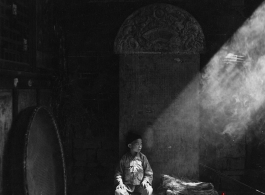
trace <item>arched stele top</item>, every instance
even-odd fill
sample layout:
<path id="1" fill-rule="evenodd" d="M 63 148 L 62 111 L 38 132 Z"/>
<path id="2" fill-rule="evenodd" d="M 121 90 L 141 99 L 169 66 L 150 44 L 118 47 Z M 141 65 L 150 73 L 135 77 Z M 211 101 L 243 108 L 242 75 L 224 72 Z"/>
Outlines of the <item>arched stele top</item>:
<path id="1" fill-rule="evenodd" d="M 167 4 L 152 4 L 138 10 L 128 17 L 121 26 L 114 43 L 114 49 L 115 53 L 120 54 L 147 53 L 165 53 L 188 54 L 192 54 L 201 53 L 204 49 L 204 36 L 201 28 L 199 24 L 190 14 L 183 10 L 174 6 Z"/>

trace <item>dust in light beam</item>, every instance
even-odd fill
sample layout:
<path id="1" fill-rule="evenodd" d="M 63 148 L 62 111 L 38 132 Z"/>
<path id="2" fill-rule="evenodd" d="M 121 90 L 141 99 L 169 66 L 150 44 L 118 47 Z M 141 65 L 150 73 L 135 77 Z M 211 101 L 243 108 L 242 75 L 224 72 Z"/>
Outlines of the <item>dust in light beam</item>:
<path id="1" fill-rule="evenodd" d="M 253 121 L 253 117 L 258 111 L 264 107 L 265 95 L 265 3 L 263 3 L 233 36 L 213 57 L 206 66 L 202 75 L 201 104 L 202 110 L 207 114 L 209 123 L 218 128 L 219 133 L 223 134 L 227 134 L 235 138 L 239 138 L 244 134 L 248 127 Z"/>

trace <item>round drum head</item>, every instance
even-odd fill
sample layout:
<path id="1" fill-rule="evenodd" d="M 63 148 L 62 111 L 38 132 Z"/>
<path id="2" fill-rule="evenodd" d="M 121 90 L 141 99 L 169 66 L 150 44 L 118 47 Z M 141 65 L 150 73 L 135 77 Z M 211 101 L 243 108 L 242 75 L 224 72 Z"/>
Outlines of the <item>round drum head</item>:
<path id="1" fill-rule="evenodd" d="M 16 140 L 16 143 L 11 143 L 12 147 L 11 152 L 12 153 L 10 167 L 11 174 L 10 181 L 12 188 L 12 194 L 41 195 L 66 195 L 66 179 L 64 158 L 61 141 L 55 121 L 52 115 L 43 107 L 34 108 L 30 108 L 20 114 L 15 126 L 16 127 L 11 135 L 13 140 Z M 22 156 L 18 154 L 19 149 L 24 154 Z M 23 177 L 18 176 L 22 173 Z"/>
<path id="2" fill-rule="evenodd" d="M 62 157 L 62 149 L 59 138 L 58 132 L 56 126 L 52 117 L 45 109 L 38 109 L 35 113 L 30 124 L 27 135 L 25 159 L 25 170 L 26 182 L 28 190 L 29 195 L 41 194 L 44 195 L 56 195 L 63 194 L 64 188 L 64 173 Z"/>

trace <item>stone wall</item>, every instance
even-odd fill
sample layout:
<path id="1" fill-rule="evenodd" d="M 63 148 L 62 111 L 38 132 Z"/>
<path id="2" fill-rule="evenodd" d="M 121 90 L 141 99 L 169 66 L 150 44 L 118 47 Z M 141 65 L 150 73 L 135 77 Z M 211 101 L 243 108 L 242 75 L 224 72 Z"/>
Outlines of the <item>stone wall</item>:
<path id="1" fill-rule="evenodd" d="M 116 158 L 116 154 L 117 148 L 115 148 L 115 143 L 113 143 L 113 138 L 109 137 L 104 139 L 103 137 L 91 137 L 91 135 L 86 135 L 81 138 L 76 135 L 74 139 L 73 158 L 73 188 L 72 194 L 79 194 L 92 193 L 98 194 L 102 193 L 107 189 L 112 189 L 113 181 L 113 173 L 117 162 Z M 104 184 L 104 188 L 100 186 Z"/>
<path id="2" fill-rule="evenodd" d="M 129 56 L 122 57 L 120 61 L 113 53 L 113 47 L 115 38 L 125 19 L 135 11 L 154 2 L 155 1 L 148 1 L 140 2 L 139 0 L 121 1 L 102 0 L 100 1 L 89 1 L 70 4 L 65 20 L 68 29 L 69 63 L 70 70 L 77 68 L 79 72 L 86 73 L 92 86 L 102 86 L 103 79 L 102 78 L 99 85 L 93 85 L 94 81 L 98 79 L 98 75 L 111 67 L 115 64 L 127 65 L 124 59 L 127 58 L 129 64 L 133 66 L 137 65 L 140 71 L 144 72 L 142 68 L 152 68 L 153 62 L 150 57 L 139 60 L 140 56 L 134 59 Z M 161 2 L 171 4 L 181 8 L 193 15 L 200 24 L 204 32 L 206 43 L 206 51 L 200 57 L 200 70 L 203 70 L 209 60 L 230 37 L 252 12 L 259 3 L 254 3 L 248 0 L 219 1 L 205 0 L 206 1 L 184 0 L 173 1 L 171 0 L 160 1 Z M 150 75 L 142 75 L 133 81 L 138 80 L 137 86 L 140 92 L 144 92 L 138 94 L 142 99 L 137 108 L 132 103 L 130 106 L 131 110 L 127 113 L 122 122 L 121 128 L 125 127 L 124 134 L 129 127 L 143 127 L 144 131 L 141 131 L 145 138 L 155 137 L 156 142 L 160 136 L 162 141 L 153 143 L 157 143 L 161 146 L 160 151 L 163 155 L 169 159 L 179 159 L 185 155 L 180 148 L 176 149 L 179 153 L 174 156 L 170 151 L 170 146 L 180 146 L 184 145 L 191 154 L 199 150 L 194 148 L 196 144 L 190 144 L 184 141 L 183 137 L 190 138 L 194 136 L 187 137 L 187 132 L 181 131 L 180 136 L 170 137 L 173 130 L 172 127 L 168 135 L 162 131 L 155 131 L 153 124 L 159 116 L 169 116 L 174 109 L 175 94 L 172 93 L 175 89 L 168 87 L 172 94 L 168 93 L 163 97 L 159 97 L 150 95 L 155 91 L 160 89 L 153 89 L 151 84 L 141 85 L 142 80 L 148 80 Z M 182 163 L 188 162 L 188 160 L 195 160 L 199 167 L 199 179 L 208 182 L 213 182 L 217 189 L 228 189 L 236 184 L 231 180 L 224 180 L 218 171 L 223 170 L 227 170 L 228 175 L 238 179 L 238 175 L 242 173 L 240 169 L 244 169 L 244 157 L 246 157 L 245 143 L 241 142 L 237 144 L 229 141 L 224 137 L 218 136 L 211 132 L 207 132 L 206 135 L 212 143 L 218 142 L 223 143 L 217 147 L 200 138 L 200 148 L 200 157 L 194 155 L 194 159 L 190 158 L 186 159 Z M 97 153 L 103 146 L 104 136 L 81 137 L 87 142 L 92 138 L 92 143 L 96 143 L 97 148 L 89 149 L 84 148 L 82 153 L 94 151 L 89 155 L 93 161 L 97 161 L 98 157 Z M 144 147 L 143 151 L 154 163 L 156 173 L 160 173 L 165 170 L 168 171 L 171 169 L 163 169 L 158 166 L 157 158 L 156 151 L 152 150 L 152 143 L 150 139 Z M 93 178 L 86 172 L 80 173 L 83 180 L 76 181 L 76 186 L 89 186 L 88 181 L 92 182 Z M 120 135 L 120 142 L 116 138 L 110 145 L 115 144 L 116 148 L 120 147 L 120 155 L 124 150 L 123 135 Z M 84 167 L 80 169 L 78 166 L 74 166 L 74 175 L 80 170 L 80 172 L 90 165 L 84 163 L 86 160 L 79 160 Z M 173 108 L 168 110 L 163 113 L 163 109 L 171 106 L 171 100 L 173 103 Z M 88 107 L 95 107 L 95 102 L 86 103 Z M 174 139 L 178 140 L 181 144 L 172 145 Z M 164 140 L 170 140 L 168 147 L 166 149 Z M 167 85 L 160 80 L 155 80 L 153 77 L 154 82 L 161 82 L 162 86 Z M 91 127 L 90 130 L 98 131 L 99 127 Z M 112 174 L 109 174 L 109 182 L 112 181 Z M 92 91 L 98 87 L 90 88 L 86 91 Z M 205 132 L 203 130 L 200 133 L 203 137 Z M 136 94 L 132 94 L 128 99 L 132 98 Z M 164 123 L 160 118 L 160 126 Z M 187 124 L 183 129 L 189 129 Z M 100 180 L 94 185 L 100 185 Z M 230 151 L 231 146 L 236 150 Z M 195 174 L 197 167 L 192 170 Z M 88 158 L 86 154 L 83 154 L 84 158 Z M 118 154 L 116 154 L 116 161 L 118 161 Z M 161 104 L 155 103 L 155 101 L 162 102 Z M 202 164 L 208 166 L 208 168 L 200 165 Z M 129 82 L 129 87 L 134 84 Z M 182 84 L 187 87 L 187 82 Z M 112 75 L 118 76 L 117 72 Z M 130 112 L 135 115 L 129 116 Z M 237 183 L 239 188 L 242 185 Z M 181 89 L 176 90 L 181 93 Z M 96 163 L 97 166 L 102 163 Z M 182 170 L 188 172 L 188 169 Z M 113 134 L 117 135 L 118 131 Z M 166 125 L 161 129 L 166 128 Z M 145 65 L 148 67 L 141 67 Z M 177 166 L 181 167 L 179 163 Z"/>
<path id="3" fill-rule="evenodd" d="M 0 194 L 4 193 L 3 192 L 3 184 L 6 183 L 5 179 L 2 173 L 3 169 L 3 165 L 6 161 L 4 153 L 5 153 L 5 145 L 7 141 L 12 124 L 13 120 L 17 115 L 20 112 L 27 107 L 40 105 L 48 107 L 50 102 L 50 98 L 49 94 L 50 90 L 46 89 L 42 92 L 43 96 L 39 97 L 37 96 L 38 92 L 43 90 L 35 88 L 38 81 L 31 78 L 31 80 L 36 82 L 30 87 L 21 87 L 27 85 L 27 83 L 23 82 L 23 79 L 17 79 L 20 83 L 16 86 L 12 87 L 13 83 L 13 77 L 9 77 L 5 76 L 6 85 L 0 85 L 0 103 L 1 107 L 0 122 L 0 173 Z"/>
<path id="4" fill-rule="evenodd" d="M 154 54 L 139 54 L 135 55 L 126 55 L 120 56 L 120 140 L 120 155 L 124 152 L 126 147 L 124 142 L 127 132 L 131 130 L 143 135 L 143 153 L 146 154 L 154 171 L 154 186 L 158 186 L 159 179 L 161 174 L 175 175 L 177 177 L 191 179 L 198 179 L 199 167 L 199 152 L 198 148 L 199 134 L 199 115 L 198 98 L 199 84 L 198 80 L 194 80 L 199 71 L 199 55 Z"/>
<path id="5" fill-rule="evenodd" d="M 39 2 L 41 1 L 33 1 L 13 2 L 11 5 L 9 1 L 1 0 L 0 5 L 1 12 L 0 13 L 1 19 L 0 23 L 1 27 L 0 32 L 1 45 L 0 50 L 0 130 L 0 194 L 3 194 L 3 184 L 7 182 L 3 176 L 3 161 L 7 162 L 5 158 L 6 146 L 12 124 L 18 114 L 27 107 L 40 105 L 49 107 L 51 103 L 51 76 L 55 69 L 54 65 L 56 60 L 54 54 L 52 59 L 47 60 L 47 59 L 44 55 L 42 59 L 46 64 L 40 64 L 36 58 L 36 45 L 40 46 L 37 51 L 45 51 L 46 55 L 56 53 L 54 52 L 59 46 L 55 33 L 54 24 L 49 11 L 55 7 L 53 3 L 50 7 Z M 46 22 L 46 26 L 42 26 L 46 31 L 39 32 L 38 37 L 36 31 L 36 23 L 38 23 L 38 27 L 43 24 L 36 22 L 36 15 L 43 16 L 42 19 Z M 41 44 L 45 36 L 45 40 L 52 40 L 50 45 L 45 45 Z M 39 9 L 46 10 L 46 14 L 40 13 Z M 38 14 L 36 12 L 36 4 L 38 4 Z M 43 18 L 49 18 L 49 21 Z"/>
<path id="6" fill-rule="evenodd" d="M 78 71 L 72 87 L 74 91 L 75 97 L 71 104 L 69 112 L 69 116 L 76 117 L 76 124 L 73 120 L 74 125 L 67 125 L 71 128 L 67 131 L 71 132 L 67 137 L 68 143 L 66 144 L 67 148 L 67 156 L 66 156 L 68 168 L 69 188 L 69 192 L 73 194 L 107 194 L 112 193 L 113 189 L 114 179 L 113 175 L 118 161 L 118 148 L 119 144 L 118 137 L 119 100 L 118 95 L 118 63 L 116 63 L 117 57 L 106 52 L 96 52 L 88 53 L 84 50 L 85 54 L 81 57 L 75 49 L 71 47 L 69 62 L 70 70 L 74 71 L 75 67 L 82 66 L 87 63 L 87 67 L 80 67 L 82 71 Z"/>

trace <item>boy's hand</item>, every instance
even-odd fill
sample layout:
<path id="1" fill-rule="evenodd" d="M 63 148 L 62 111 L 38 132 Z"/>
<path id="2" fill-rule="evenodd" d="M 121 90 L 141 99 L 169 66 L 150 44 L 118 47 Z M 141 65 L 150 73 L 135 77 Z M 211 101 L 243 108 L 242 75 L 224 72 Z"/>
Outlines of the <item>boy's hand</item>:
<path id="1" fill-rule="evenodd" d="M 126 187 L 121 181 L 117 187 L 115 188 L 118 189 L 126 190 Z"/>
<path id="2" fill-rule="evenodd" d="M 149 186 L 149 182 L 148 184 L 147 180 L 143 180 L 141 184 L 143 187 L 143 188 L 147 188 Z"/>

